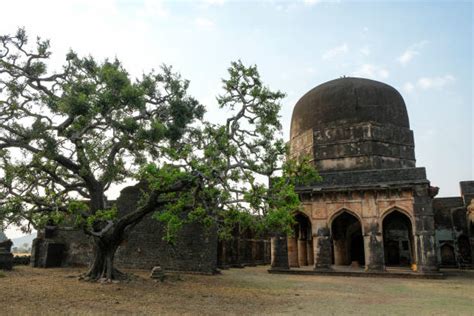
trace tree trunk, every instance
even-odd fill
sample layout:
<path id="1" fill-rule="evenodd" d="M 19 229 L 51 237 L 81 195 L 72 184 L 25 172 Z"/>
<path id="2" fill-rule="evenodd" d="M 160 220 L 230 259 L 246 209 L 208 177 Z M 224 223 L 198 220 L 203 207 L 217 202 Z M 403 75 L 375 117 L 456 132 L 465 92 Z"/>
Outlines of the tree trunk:
<path id="1" fill-rule="evenodd" d="M 93 261 L 89 269 L 85 276 L 84 276 L 86 280 L 107 281 L 125 279 L 126 275 L 118 270 L 114 266 L 114 257 L 117 250 L 119 246 L 121 241 L 117 239 L 113 239 L 94 237 L 94 256 Z"/>

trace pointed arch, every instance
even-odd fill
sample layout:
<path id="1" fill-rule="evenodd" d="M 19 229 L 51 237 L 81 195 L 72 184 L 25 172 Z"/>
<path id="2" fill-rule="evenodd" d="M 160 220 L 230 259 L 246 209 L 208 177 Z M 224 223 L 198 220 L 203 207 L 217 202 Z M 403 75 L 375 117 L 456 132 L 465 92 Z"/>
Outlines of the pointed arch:
<path id="1" fill-rule="evenodd" d="M 382 224 L 384 219 L 389 215 L 394 212 L 397 211 L 407 216 L 410 221 L 413 230 L 415 227 L 415 222 L 413 217 L 411 213 L 403 207 L 401 207 L 397 205 L 393 206 L 388 207 L 381 212 L 380 220 L 380 224 Z"/>
<path id="2" fill-rule="evenodd" d="M 413 229 L 413 221 L 409 213 L 405 210 L 395 207 L 390 207 L 383 215 L 381 219 L 382 229 L 383 243 L 385 264 L 388 266 L 408 266 L 415 262 L 415 255 Z"/>
<path id="3" fill-rule="evenodd" d="M 336 265 L 352 265 L 361 266 L 365 264 L 365 251 L 364 247 L 362 222 L 359 216 L 353 212 L 344 208 L 334 213 L 329 222 L 332 242 L 333 263 Z"/>
<path id="4" fill-rule="evenodd" d="M 348 213 L 348 214 L 353 216 L 354 217 L 361 223 L 362 232 L 364 235 L 364 228 L 362 224 L 362 219 L 360 215 L 346 207 L 341 207 L 343 208 L 340 208 L 335 212 L 331 215 L 328 221 L 328 227 L 331 229 L 333 221 L 339 216 L 344 213 Z"/>

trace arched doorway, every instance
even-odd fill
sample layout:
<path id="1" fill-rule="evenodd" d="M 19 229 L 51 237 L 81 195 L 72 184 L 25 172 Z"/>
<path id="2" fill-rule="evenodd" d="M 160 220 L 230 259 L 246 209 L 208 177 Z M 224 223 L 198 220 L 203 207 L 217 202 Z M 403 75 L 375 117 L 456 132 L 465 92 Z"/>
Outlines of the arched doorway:
<path id="1" fill-rule="evenodd" d="M 454 251 L 454 247 L 451 244 L 445 243 L 440 247 L 441 263 L 442 265 L 449 266 L 453 266 L 456 264 L 456 260 Z"/>
<path id="2" fill-rule="evenodd" d="M 289 267 L 298 267 L 312 265 L 314 264 L 314 257 L 311 222 L 308 217 L 304 214 L 300 212 L 297 212 L 294 217 L 296 222 L 293 228 L 293 236 L 288 236 L 288 249 Z"/>
<path id="3" fill-rule="evenodd" d="M 364 247 L 361 223 L 356 217 L 348 212 L 345 211 L 335 217 L 331 224 L 331 229 L 333 253 L 333 264 L 338 265 L 357 265 L 361 266 L 365 265 Z"/>
<path id="4" fill-rule="evenodd" d="M 413 237 L 411 221 L 408 216 L 397 210 L 395 210 L 386 216 L 383 220 L 383 240 L 385 260 L 385 266 L 408 266 L 412 264 L 414 256 L 413 253 Z"/>

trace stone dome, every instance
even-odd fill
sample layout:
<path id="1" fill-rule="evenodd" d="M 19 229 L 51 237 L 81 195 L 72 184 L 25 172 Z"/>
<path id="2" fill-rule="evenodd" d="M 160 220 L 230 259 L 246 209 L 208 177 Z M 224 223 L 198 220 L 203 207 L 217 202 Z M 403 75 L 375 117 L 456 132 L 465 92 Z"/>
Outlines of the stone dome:
<path id="1" fill-rule="evenodd" d="M 303 155 L 309 156 L 320 172 L 326 172 L 356 170 L 415 168 L 415 158 L 413 133 L 410 129 L 407 111 L 403 98 L 397 90 L 387 84 L 362 78 L 340 78 L 322 84 L 314 88 L 304 95 L 296 104 L 293 112 L 290 135 L 290 156 L 295 157 Z"/>
<path id="2" fill-rule="evenodd" d="M 344 77 L 324 83 L 314 88 L 305 94 L 296 104 L 293 111 L 290 134 L 290 139 L 310 129 L 318 129 L 336 126 L 369 122 L 379 123 L 384 125 L 388 124 L 400 127 L 409 128 L 409 120 L 404 100 L 398 91 L 389 85 L 377 81 L 361 78 Z"/>

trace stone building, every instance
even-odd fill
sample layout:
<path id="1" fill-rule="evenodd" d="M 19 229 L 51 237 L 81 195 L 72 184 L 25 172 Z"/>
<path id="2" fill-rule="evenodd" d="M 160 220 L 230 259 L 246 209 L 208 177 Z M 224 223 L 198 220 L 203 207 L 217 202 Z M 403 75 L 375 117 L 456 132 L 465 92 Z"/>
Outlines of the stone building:
<path id="1" fill-rule="evenodd" d="M 473 265 L 474 241 L 474 181 L 461 181 L 460 186 L 461 196 L 457 197 L 451 197 L 435 198 L 433 202 L 434 217 L 435 223 L 435 234 L 439 250 L 438 255 L 438 260 L 441 267 L 468 267 Z"/>
<path id="2" fill-rule="evenodd" d="M 270 244 L 268 238 L 257 237 L 250 231 L 241 229 L 237 227 L 233 234 L 233 239 L 229 241 L 218 241 L 216 229 L 206 229 L 198 223 L 184 224 L 177 236 L 174 245 L 163 240 L 164 228 L 162 224 L 148 215 L 132 230 L 128 237 L 118 248 L 115 258 L 116 265 L 120 268 L 151 269 L 155 266 L 160 266 L 165 270 L 210 274 L 216 273 L 217 268 L 238 267 L 270 263 Z M 73 230 L 62 227 L 47 226 L 44 230 L 38 232 L 38 237 L 33 241 L 31 264 L 36 267 L 85 266 L 92 261 L 92 246 L 90 238 L 80 230 Z M 116 204 L 120 216 L 135 209 L 139 201 L 141 194 L 140 185 L 124 188 L 116 201 L 109 201 L 109 204 Z"/>
<path id="3" fill-rule="evenodd" d="M 290 135 L 290 157 L 308 156 L 320 173 L 323 180 L 310 186 L 297 188 L 303 207 L 294 215 L 297 222 L 293 236 L 272 238 L 272 267 L 279 268 L 313 266 L 315 270 L 325 270 L 335 266 L 365 267 L 365 271 L 384 271 L 386 266 L 406 266 L 422 273 L 429 273 L 438 271 L 440 256 L 433 207 L 433 199 L 438 190 L 431 187 L 424 168 L 416 166 L 413 132 L 410 128 L 406 106 L 400 93 L 392 87 L 380 82 L 359 78 L 341 78 L 324 83 L 307 92 L 295 105 L 292 117 Z M 465 206 L 469 203 L 464 201 L 463 213 L 466 218 Z M 462 206 L 457 198 L 455 207 Z M 436 205 L 446 200 L 438 199 Z"/>

